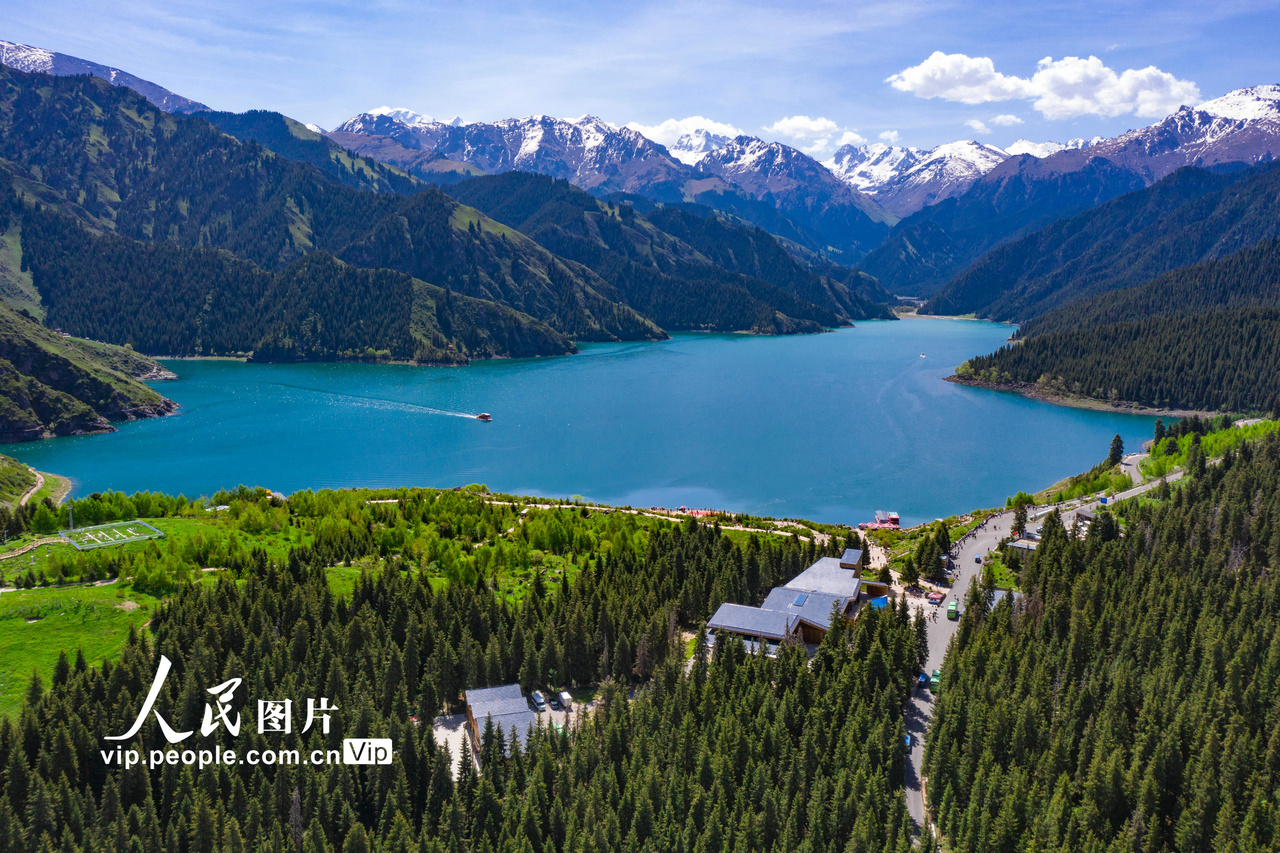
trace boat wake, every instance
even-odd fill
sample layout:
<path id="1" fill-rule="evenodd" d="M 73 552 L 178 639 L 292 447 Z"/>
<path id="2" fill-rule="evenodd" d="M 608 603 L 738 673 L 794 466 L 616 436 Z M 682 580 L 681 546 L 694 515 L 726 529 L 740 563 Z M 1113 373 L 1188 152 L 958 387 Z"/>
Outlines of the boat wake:
<path id="1" fill-rule="evenodd" d="M 447 410 L 389 398 L 346 393 L 285 383 L 263 383 L 317 394 L 327 397 L 353 401 L 367 407 L 381 410 L 423 413 L 473 420 L 477 419 L 477 414 Z"/>

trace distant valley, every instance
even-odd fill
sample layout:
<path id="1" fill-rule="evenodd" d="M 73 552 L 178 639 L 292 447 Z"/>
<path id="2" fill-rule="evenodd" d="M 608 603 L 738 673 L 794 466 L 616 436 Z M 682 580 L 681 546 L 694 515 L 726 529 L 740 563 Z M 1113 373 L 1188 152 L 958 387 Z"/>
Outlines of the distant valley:
<path id="1" fill-rule="evenodd" d="M 489 122 L 437 121 L 409 110 L 382 108 L 357 115 L 328 132 L 272 111 L 218 112 L 122 70 L 6 41 L 0 47 L 0 174 L 10 211 L 0 266 L 5 303 L 67 333 L 158 355 L 225 355 L 271 361 L 363 360 L 462 365 L 477 358 L 573 354 L 577 342 L 658 340 L 675 331 L 810 333 L 893 314 L 897 294 L 926 300 L 920 311 L 1025 322 L 1277 239 L 1274 159 L 1280 151 L 1280 86 L 1264 85 L 1230 92 L 1114 138 L 1045 143 L 1022 140 L 1004 149 L 965 139 L 926 150 L 887 144 L 844 145 L 823 162 L 776 141 L 695 131 L 667 146 L 593 116 L 564 120 L 540 115 Z M 1036 363 L 1071 386 L 1057 357 L 1044 353 Z M 1266 408 L 1267 395 L 1230 399 Z M 1019 335 L 1029 342 L 1040 327 L 1033 321 Z M 1273 307 L 1264 293 L 1248 309 Z M 1153 391 L 1144 402 L 1174 399 Z"/>

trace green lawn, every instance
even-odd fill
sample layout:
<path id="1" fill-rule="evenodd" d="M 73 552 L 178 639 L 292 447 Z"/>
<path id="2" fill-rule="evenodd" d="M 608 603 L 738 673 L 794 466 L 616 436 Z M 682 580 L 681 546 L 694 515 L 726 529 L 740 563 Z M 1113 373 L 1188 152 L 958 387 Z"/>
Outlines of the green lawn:
<path id="1" fill-rule="evenodd" d="M 20 707 L 33 671 L 38 671 L 46 687 L 50 684 L 59 652 L 66 651 L 72 663 L 78 647 L 90 664 L 98 664 L 105 658 L 114 659 L 119 653 L 132 627 L 140 629 L 149 621 L 158 599 L 120 584 L 101 586 L 33 589 L 0 594 L 0 707 L 0 716 L 12 716 Z"/>

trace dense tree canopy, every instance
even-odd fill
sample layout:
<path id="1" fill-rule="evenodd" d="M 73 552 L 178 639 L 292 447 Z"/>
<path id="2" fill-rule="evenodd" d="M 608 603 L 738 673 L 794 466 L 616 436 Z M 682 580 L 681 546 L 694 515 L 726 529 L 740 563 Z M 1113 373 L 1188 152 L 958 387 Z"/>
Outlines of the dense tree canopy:
<path id="1" fill-rule="evenodd" d="M 926 751 L 929 801 L 955 851 L 1247 851 L 1276 850 L 1280 835 L 1280 577 L 1274 570 L 1280 562 L 1280 441 L 1273 435 L 1256 446 L 1244 445 L 1217 465 L 1191 464 L 1201 474 L 1157 493 L 1160 500 L 1122 504 L 1117 518 L 1103 512 L 1084 539 L 1073 539 L 1054 516 L 1046 522 L 1042 542 L 1022 568 L 1023 603 L 987 606 L 989 590 L 974 589 L 944 667 L 941 692 Z"/>

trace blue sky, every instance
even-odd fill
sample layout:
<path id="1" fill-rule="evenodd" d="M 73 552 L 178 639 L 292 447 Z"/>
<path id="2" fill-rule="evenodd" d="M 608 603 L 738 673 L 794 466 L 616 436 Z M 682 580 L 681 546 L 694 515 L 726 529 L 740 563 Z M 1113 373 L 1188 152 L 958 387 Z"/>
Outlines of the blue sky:
<path id="1" fill-rule="evenodd" d="M 967 137 L 1002 146 L 1022 137 L 1038 141 L 1117 133 L 1153 122 L 1182 100 L 1213 98 L 1233 88 L 1280 81 L 1280 2 L 991 2 L 745 3 L 651 0 L 580 2 L 414 2 L 410 0 L 198 3 L 187 0 L 120 0 L 112 4 L 46 0 L 7 0 L 0 12 L 0 38 L 37 45 L 128 70 L 217 109 L 269 108 L 328 128 L 357 112 L 384 105 L 408 108 L 440 118 L 487 120 L 538 113 L 570 117 L 590 112 L 613 123 L 654 127 L 695 116 L 823 154 L 841 141 L 889 139 L 924 147 Z"/>

